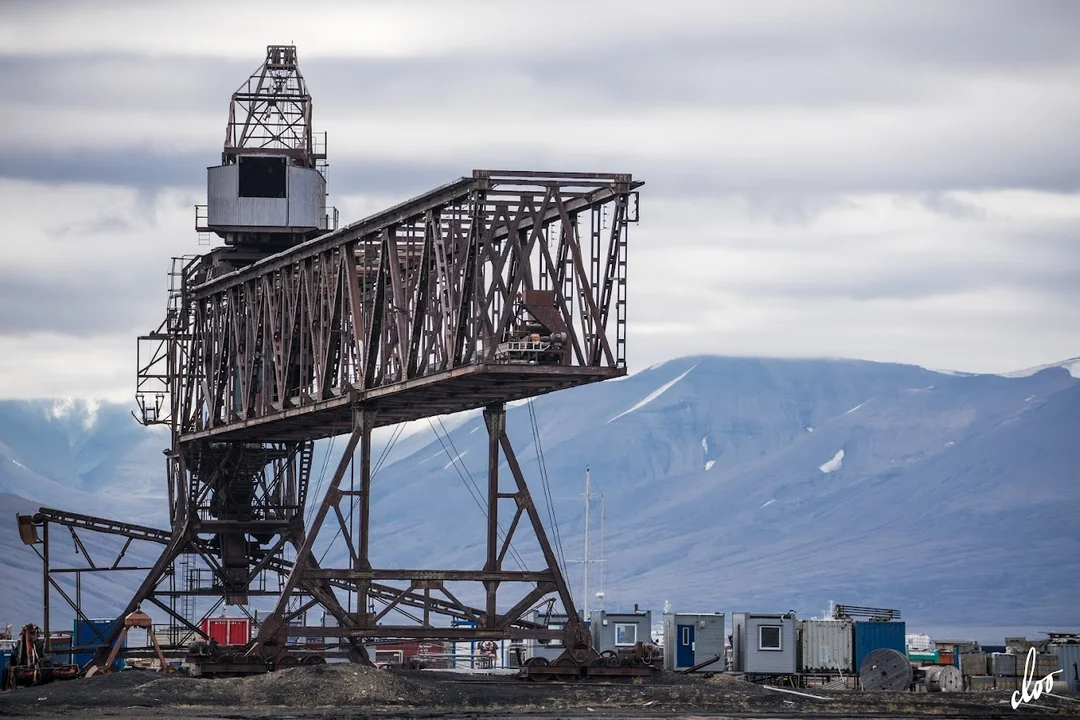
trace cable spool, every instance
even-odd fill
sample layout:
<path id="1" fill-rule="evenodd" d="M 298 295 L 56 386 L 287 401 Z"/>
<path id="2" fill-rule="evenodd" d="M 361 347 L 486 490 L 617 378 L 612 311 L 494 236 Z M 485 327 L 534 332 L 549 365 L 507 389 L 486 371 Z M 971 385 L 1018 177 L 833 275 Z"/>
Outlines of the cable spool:
<path id="1" fill-rule="evenodd" d="M 959 670 L 953 666 L 945 666 L 935 665 L 926 668 L 926 688 L 928 692 L 960 692 L 963 688 L 963 679 Z"/>
<path id="2" fill-rule="evenodd" d="M 864 659 L 860 667 L 860 682 L 863 689 L 871 691 L 906 691 L 910 686 L 913 679 L 913 673 L 911 665 L 905 655 L 895 650 L 882 648 L 870 652 Z"/>

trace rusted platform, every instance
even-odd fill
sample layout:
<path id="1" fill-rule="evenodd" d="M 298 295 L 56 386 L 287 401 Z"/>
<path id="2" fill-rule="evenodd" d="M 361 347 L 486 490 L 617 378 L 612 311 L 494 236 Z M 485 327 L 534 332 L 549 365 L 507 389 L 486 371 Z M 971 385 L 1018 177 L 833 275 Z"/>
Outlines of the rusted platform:
<path id="1" fill-rule="evenodd" d="M 506 403 L 572 387 L 625 376 L 626 368 L 504 364 L 484 364 L 468 366 L 364 391 L 352 390 L 331 399 L 314 401 L 297 398 L 291 407 L 282 407 L 278 413 L 246 420 L 239 416 L 228 424 L 182 435 L 181 442 L 207 438 L 234 441 L 285 442 L 315 439 L 343 434 L 352 430 L 353 405 L 361 404 L 375 411 L 375 426 L 390 425 L 405 421 L 481 408 L 496 403 Z"/>

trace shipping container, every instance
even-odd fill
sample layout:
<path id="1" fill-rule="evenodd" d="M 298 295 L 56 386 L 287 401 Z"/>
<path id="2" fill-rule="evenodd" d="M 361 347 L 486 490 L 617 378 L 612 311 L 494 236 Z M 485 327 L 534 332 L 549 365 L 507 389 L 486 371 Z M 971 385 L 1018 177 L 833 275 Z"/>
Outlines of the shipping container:
<path id="1" fill-rule="evenodd" d="M 72 643 L 74 648 L 85 648 L 84 650 L 75 652 L 72 657 L 72 662 L 84 669 L 93 659 L 97 648 L 104 646 L 114 626 L 118 622 L 116 618 L 92 618 L 87 620 L 76 619 L 74 623 Z M 121 670 L 124 666 L 124 659 L 119 658 L 113 664 L 114 670 Z M 126 636 L 121 643 L 121 648 L 126 648 L 127 644 Z"/>
<path id="2" fill-rule="evenodd" d="M 938 650 L 938 662 L 937 664 L 950 666 L 955 665 L 955 653 L 950 650 Z"/>
<path id="3" fill-rule="evenodd" d="M 803 673 L 824 672 L 853 673 L 853 645 L 852 620 L 846 619 L 806 619 L 798 622 L 798 667 Z"/>
<path id="4" fill-rule="evenodd" d="M 962 675 L 969 676 L 982 676 L 987 675 L 987 655 L 980 653 L 961 653 L 959 657 L 959 665 Z"/>
<path id="5" fill-rule="evenodd" d="M 796 617 L 792 614 L 768 614 L 739 612 L 732 615 L 733 628 L 732 643 L 732 663 L 734 671 L 759 675 L 782 675 L 793 674 L 796 670 L 797 648 Z"/>
<path id="6" fill-rule="evenodd" d="M 1017 676 L 1023 676 L 1028 658 L 1027 654 L 992 653 L 990 657 L 990 672 L 995 675 L 1004 677 Z M 1040 678 L 1050 673 L 1062 668 L 1059 657 L 1054 653 L 1038 653 L 1035 657 L 1035 666 L 1032 671 L 1033 677 Z"/>
<path id="7" fill-rule="evenodd" d="M 938 651 L 934 650 L 909 650 L 907 654 L 908 659 L 913 663 L 921 664 L 934 665 L 940 664 L 939 662 L 940 656 Z"/>
<path id="8" fill-rule="evenodd" d="M 1006 653 L 995 652 L 990 655 L 990 670 L 992 675 L 999 676 L 1015 676 L 1017 673 L 1017 655 Z M 1019 667 L 1023 667 L 1022 660 Z"/>
<path id="9" fill-rule="evenodd" d="M 200 625 L 200 629 L 211 639 L 222 645 L 245 645 L 251 640 L 251 620 L 246 617 L 214 617 L 212 618 L 204 618 Z"/>
<path id="10" fill-rule="evenodd" d="M 1062 673 L 1059 678 L 1067 683 L 1070 692 L 1080 692 L 1080 645 L 1076 644 L 1069 645 L 1057 645 L 1055 651 L 1058 657 Z"/>
<path id="11" fill-rule="evenodd" d="M 72 634 L 68 633 L 50 633 L 49 646 L 50 654 L 53 664 L 60 665 L 68 665 L 72 663 Z"/>
<path id="12" fill-rule="evenodd" d="M 723 613 L 669 613 L 664 615 L 664 667 L 668 670 L 682 670 L 694 667 L 715 657 L 717 660 L 699 669 L 703 672 L 723 672 L 726 667 L 725 644 L 725 617 Z"/>
<path id="13" fill-rule="evenodd" d="M 878 649 L 892 649 L 906 656 L 906 627 L 904 621 L 891 621 L 887 622 L 871 621 L 855 621 L 854 626 L 854 671 L 858 672 L 867 654 Z"/>
<path id="14" fill-rule="evenodd" d="M 1058 655 L 1053 653 L 1037 653 L 1036 667 L 1034 677 L 1037 678 L 1044 677 L 1049 674 L 1061 670 L 1060 661 Z M 1021 670 L 1021 674 L 1023 674 L 1023 664 L 1020 664 Z"/>

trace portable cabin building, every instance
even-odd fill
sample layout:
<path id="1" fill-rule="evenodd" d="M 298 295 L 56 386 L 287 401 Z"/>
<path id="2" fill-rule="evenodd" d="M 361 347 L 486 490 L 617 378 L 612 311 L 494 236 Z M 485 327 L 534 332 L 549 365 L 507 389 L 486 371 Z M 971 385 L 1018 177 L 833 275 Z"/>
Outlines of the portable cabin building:
<path id="1" fill-rule="evenodd" d="M 712 658 L 717 659 L 699 669 L 705 672 L 723 672 L 726 668 L 725 645 L 725 615 L 721 613 L 668 613 L 663 616 L 664 640 L 664 669 L 674 671 L 687 669 L 708 661 Z"/>
<path id="2" fill-rule="evenodd" d="M 853 673 L 853 622 L 847 618 L 833 619 L 829 618 L 823 619 L 814 618 L 798 621 L 798 668 L 803 673 Z"/>
<path id="3" fill-rule="evenodd" d="M 628 650 L 633 649 L 637 643 L 651 644 L 651 611 L 636 610 L 628 613 L 611 613 L 601 610 L 590 611 L 590 625 L 594 649 L 598 652 Z"/>
<path id="4" fill-rule="evenodd" d="M 8 639 L 0 639 L 0 681 L 3 680 L 6 667 L 9 663 L 14 650 L 15 641 Z M 4 687 L 0 682 L 0 690 Z"/>
<path id="5" fill-rule="evenodd" d="M 793 674 L 796 670 L 797 649 L 796 634 L 796 619 L 794 614 L 774 614 L 740 612 L 732 614 L 732 650 L 733 670 L 749 674 L 776 675 Z"/>

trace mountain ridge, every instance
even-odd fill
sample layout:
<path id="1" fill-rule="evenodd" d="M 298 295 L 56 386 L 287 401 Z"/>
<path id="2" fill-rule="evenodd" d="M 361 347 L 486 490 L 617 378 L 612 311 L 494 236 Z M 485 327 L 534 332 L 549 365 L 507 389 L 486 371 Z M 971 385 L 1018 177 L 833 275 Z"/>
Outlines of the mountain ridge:
<path id="1" fill-rule="evenodd" d="M 940 373 L 916 366 L 866 361 L 698 356 L 676 358 L 621 379 L 546 395 L 508 408 L 508 431 L 542 517 L 546 517 L 541 448 L 566 559 L 580 558 L 583 476 L 587 464 L 606 505 L 606 601 L 611 608 L 637 603 L 657 609 L 670 599 L 677 609 L 775 610 L 824 608 L 830 600 L 901 608 L 922 627 L 971 627 L 1080 626 L 1076 608 L 1068 600 L 1080 587 L 1080 541 L 1066 521 L 1080 514 L 1080 453 L 1069 429 L 1080 426 L 1080 383 L 1059 363 L 1024 377 Z M 169 436 L 136 426 L 125 406 L 72 406 L 64 417 L 54 417 L 47 402 L 15 409 L 0 400 L 0 492 L 32 491 L 36 503 L 161 525 L 165 510 L 162 455 Z M 409 567 L 476 567 L 483 553 L 482 517 L 462 484 L 484 484 L 487 451 L 482 419 L 476 410 L 435 423 L 413 425 L 411 434 L 392 444 L 388 428 L 375 446 L 387 456 L 373 483 L 373 559 L 382 565 Z M 22 545 L 8 548 L 0 532 L 0 578 L 8 578 L 13 553 L 34 554 Z M 33 603 L 0 600 L 0 617 L 33 613 Z M 522 560 L 535 563 L 538 551 L 521 542 Z M 579 589 L 580 565 L 569 565 L 570 580 Z M 1017 590 L 1037 590 L 1023 608 Z M 341 559 L 341 548 L 328 549 L 328 562 Z M 35 435 L 38 420 L 57 424 Z M 530 439 L 533 416 L 541 445 Z"/>

